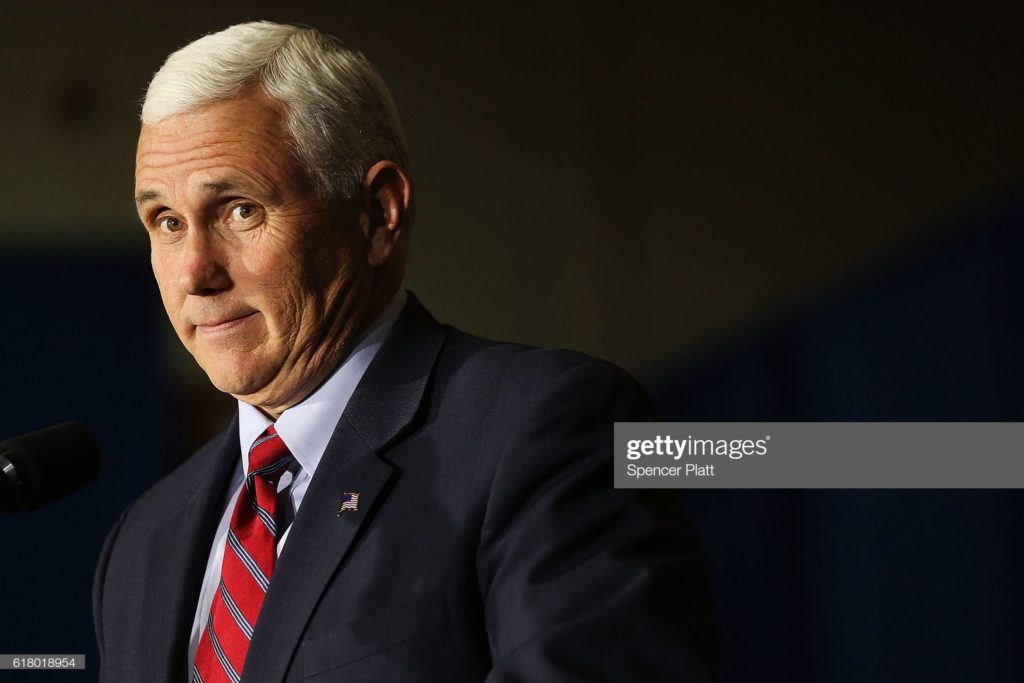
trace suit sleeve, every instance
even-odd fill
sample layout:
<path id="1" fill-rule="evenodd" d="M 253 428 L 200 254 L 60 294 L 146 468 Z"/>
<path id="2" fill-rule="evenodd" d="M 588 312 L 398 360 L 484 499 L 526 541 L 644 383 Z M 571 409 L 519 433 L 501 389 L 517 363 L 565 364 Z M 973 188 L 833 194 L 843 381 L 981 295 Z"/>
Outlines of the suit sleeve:
<path id="1" fill-rule="evenodd" d="M 128 513 L 127 509 L 120 517 L 107 536 L 100 554 L 94 579 L 92 597 L 94 626 L 100 660 L 100 672 L 99 681 L 107 680 L 104 668 L 105 654 L 105 643 L 103 631 L 103 603 L 107 569 L 112 551 L 121 528 Z"/>
<path id="2" fill-rule="evenodd" d="M 497 469 L 482 530 L 478 566 L 493 667 L 487 683 L 514 683 L 532 681 L 708 681 L 713 649 L 711 613 L 705 571 L 696 542 L 682 519 L 682 503 L 676 492 L 620 490 L 613 489 L 612 456 L 613 422 L 650 420 L 650 401 L 638 383 L 616 367 L 591 360 L 564 371 L 524 403 Z"/>

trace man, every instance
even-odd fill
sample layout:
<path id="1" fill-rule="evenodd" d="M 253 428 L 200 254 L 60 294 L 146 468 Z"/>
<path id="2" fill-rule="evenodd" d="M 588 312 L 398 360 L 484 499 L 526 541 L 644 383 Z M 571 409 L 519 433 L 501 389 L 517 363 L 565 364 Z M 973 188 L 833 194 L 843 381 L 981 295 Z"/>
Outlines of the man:
<path id="1" fill-rule="evenodd" d="M 263 22 L 238 25 L 190 44 L 170 57 L 150 84 L 143 108 L 136 169 L 136 203 L 151 240 L 151 259 L 163 301 L 176 333 L 219 389 L 239 399 L 238 414 L 228 429 L 130 507 L 107 539 L 97 571 L 94 604 L 104 681 L 630 681 L 703 680 L 707 608 L 702 570 L 693 540 L 674 516 L 679 503 L 611 488 L 610 456 L 612 421 L 646 419 L 650 407 L 641 387 L 618 369 L 580 354 L 485 341 L 438 324 L 402 283 L 412 217 L 412 188 L 397 114 L 383 81 L 362 56 L 312 29 Z"/>

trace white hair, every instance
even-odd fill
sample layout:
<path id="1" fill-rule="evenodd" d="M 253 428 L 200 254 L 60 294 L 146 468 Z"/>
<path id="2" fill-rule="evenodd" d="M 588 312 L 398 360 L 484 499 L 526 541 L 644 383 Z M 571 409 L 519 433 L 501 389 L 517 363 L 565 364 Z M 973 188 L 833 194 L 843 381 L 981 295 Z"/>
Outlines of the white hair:
<path id="1" fill-rule="evenodd" d="M 408 170 L 404 139 L 395 104 L 381 76 L 361 53 L 342 44 L 339 40 L 312 28 L 261 21 L 239 24 L 201 38 L 172 53 L 151 80 L 142 106 L 141 123 L 152 124 L 195 109 L 203 105 L 233 97 L 249 86 L 257 86 L 287 109 L 286 123 L 294 153 L 321 195 L 355 197 L 368 169 L 379 160 L 390 160 Z"/>

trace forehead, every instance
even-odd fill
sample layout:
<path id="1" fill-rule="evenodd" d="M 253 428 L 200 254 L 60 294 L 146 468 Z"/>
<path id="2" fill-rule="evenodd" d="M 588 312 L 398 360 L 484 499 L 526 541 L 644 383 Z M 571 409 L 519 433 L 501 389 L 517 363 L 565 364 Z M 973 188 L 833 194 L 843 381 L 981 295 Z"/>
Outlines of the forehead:
<path id="1" fill-rule="evenodd" d="M 136 191 L 149 195 L 177 192 L 192 186 L 252 181 L 264 185 L 274 186 L 298 180 L 298 168 L 289 145 L 284 107 L 261 93 L 251 93 L 212 103 L 154 124 L 144 124 L 140 133 L 136 157 Z"/>

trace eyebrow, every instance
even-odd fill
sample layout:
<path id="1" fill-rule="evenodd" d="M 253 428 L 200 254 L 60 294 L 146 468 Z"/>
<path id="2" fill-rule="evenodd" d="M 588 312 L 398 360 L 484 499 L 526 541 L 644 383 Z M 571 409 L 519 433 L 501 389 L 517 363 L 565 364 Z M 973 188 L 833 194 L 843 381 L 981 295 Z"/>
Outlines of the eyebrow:
<path id="1" fill-rule="evenodd" d="M 141 206 L 142 204 L 162 198 L 162 193 L 155 190 L 144 190 L 136 194 L 135 199 L 136 206 Z"/>
<path id="2" fill-rule="evenodd" d="M 217 193 L 229 191 L 236 189 L 239 185 L 235 182 L 230 180 L 223 180 L 221 181 L 211 181 L 203 182 L 200 186 L 202 189 Z"/>
<path id="3" fill-rule="evenodd" d="M 231 180 L 223 180 L 221 181 L 211 181 L 203 182 L 200 186 L 202 189 L 212 193 L 221 193 L 231 191 L 238 188 L 238 184 Z M 163 198 L 163 194 L 157 190 L 143 190 L 136 194 L 135 198 L 135 202 L 137 206 Z"/>

